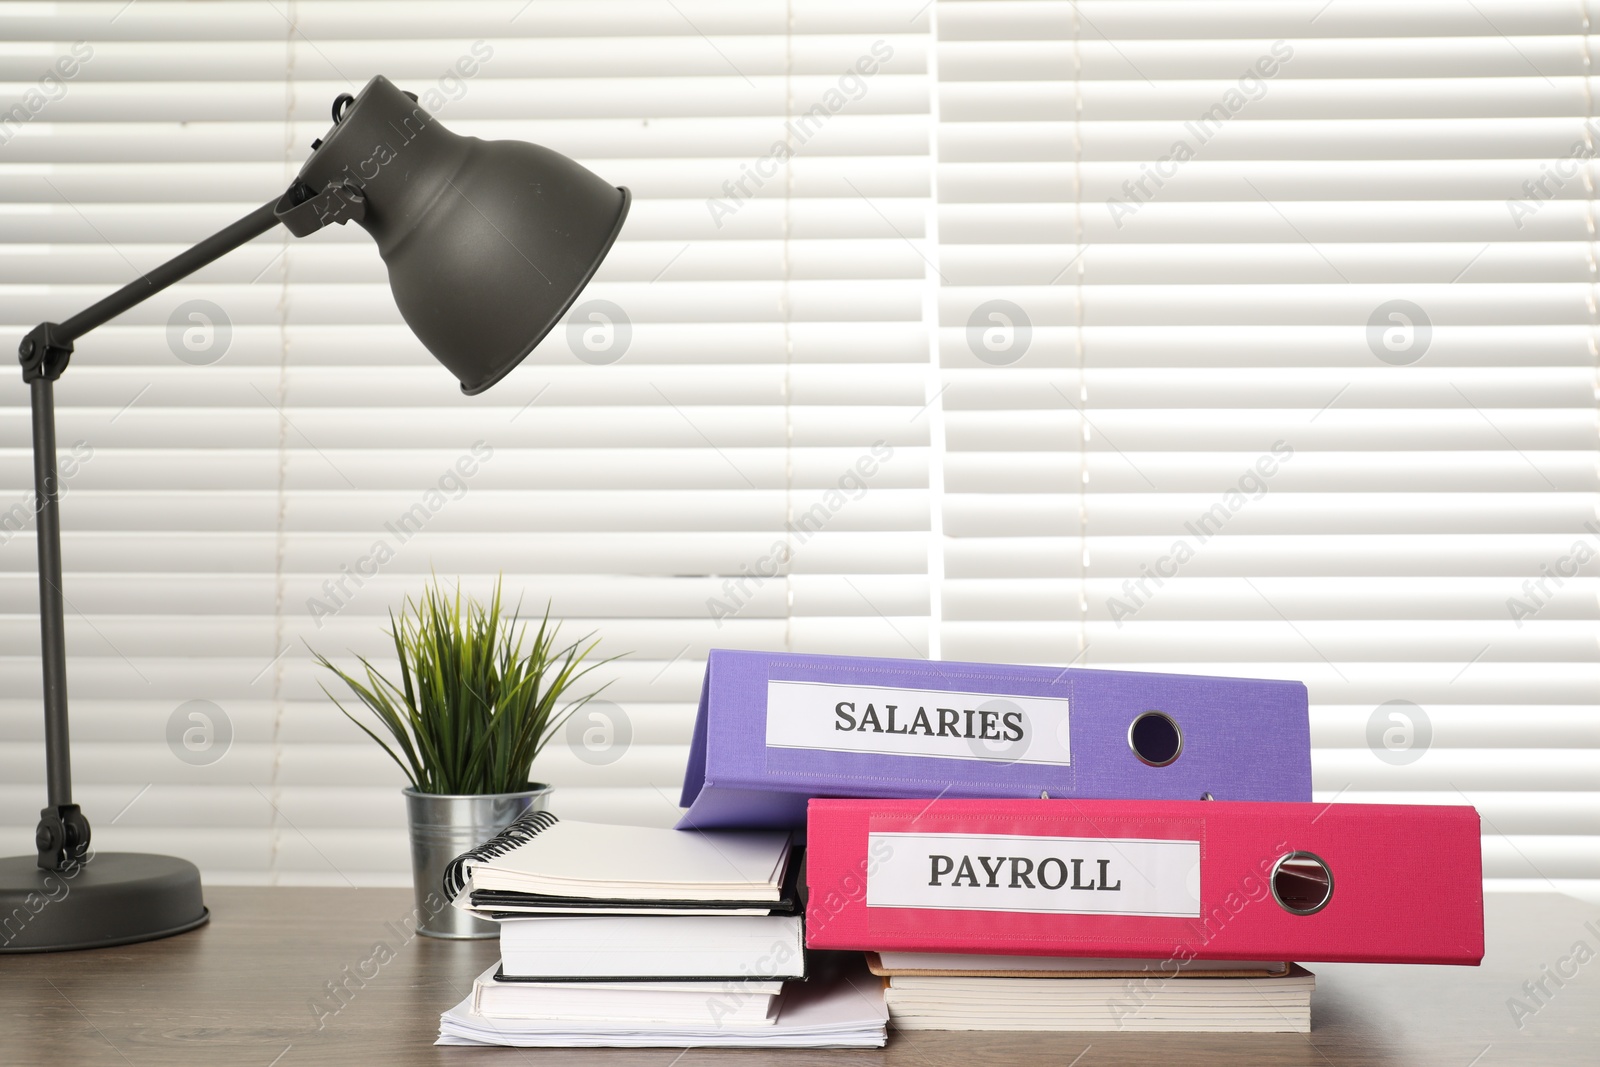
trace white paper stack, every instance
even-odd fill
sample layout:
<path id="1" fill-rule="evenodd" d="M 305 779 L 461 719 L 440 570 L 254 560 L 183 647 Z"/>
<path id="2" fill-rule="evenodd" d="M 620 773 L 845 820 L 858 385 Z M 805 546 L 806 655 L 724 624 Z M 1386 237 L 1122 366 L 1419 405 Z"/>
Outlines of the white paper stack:
<path id="1" fill-rule="evenodd" d="M 1314 976 L 1295 964 L 1276 974 L 1237 976 L 1221 969 L 1202 976 L 1154 969 L 1142 974 L 1119 971 L 1115 977 L 1075 976 L 978 977 L 947 974 L 893 974 L 885 998 L 896 1027 L 904 1029 L 1162 1032 L 1309 1032 Z"/>
<path id="2" fill-rule="evenodd" d="M 529 812 L 499 836 L 458 860 L 447 876 L 458 907 L 500 923 L 501 961 L 477 979 L 472 995 L 441 1015 L 439 1043 L 540 1047 L 613 1046 L 879 1047 L 885 1043 L 887 1016 L 881 981 L 869 974 L 858 954 L 834 957 L 809 980 L 799 896 L 800 860 L 788 832 L 703 832 L 563 822 L 548 812 Z"/>
<path id="3" fill-rule="evenodd" d="M 761 1020 L 739 1019 L 720 1013 L 719 1004 L 731 1005 L 737 996 L 720 991 L 689 995 L 698 1002 L 691 1010 L 697 1018 L 662 1021 L 635 1018 L 531 1019 L 487 1016 L 473 1012 L 472 996 L 442 1015 L 438 1044 L 531 1047 L 670 1047 L 877 1048 L 885 1044 L 888 1015 L 881 982 L 859 965 L 819 966 L 810 981 L 786 983 L 773 1015 Z"/>

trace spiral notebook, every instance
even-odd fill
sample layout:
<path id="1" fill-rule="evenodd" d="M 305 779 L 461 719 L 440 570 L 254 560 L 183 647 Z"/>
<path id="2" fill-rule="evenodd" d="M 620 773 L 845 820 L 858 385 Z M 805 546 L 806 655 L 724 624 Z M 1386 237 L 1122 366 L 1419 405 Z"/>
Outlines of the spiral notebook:
<path id="1" fill-rule="evenodd" d="M 690 831 L 560 820 L 544 811 L 527 813 L 490 841 L 454 860 L 446 872 L 445 886 L 458 903 L 478 912 L 619 914 L 698 911 L 766 913 L 792 911 L 796 905 L 792 835 L 787 831 Z"/>

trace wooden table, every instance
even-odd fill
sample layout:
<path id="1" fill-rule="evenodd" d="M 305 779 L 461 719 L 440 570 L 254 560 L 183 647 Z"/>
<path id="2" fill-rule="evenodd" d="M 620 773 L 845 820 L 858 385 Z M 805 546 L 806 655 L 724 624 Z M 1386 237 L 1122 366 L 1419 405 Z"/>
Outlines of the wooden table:
<path id="1" fill-rule="evenodd" d="M 1311 1035 L 1067 1034 L 892 1032 L 887 1049 L 866 1051 L 519 1050 L 433 1047 L 438 1015 L 468 992 L 473 978 L 497 956 L 494 942 L 442 942 L 414 936 L 406 925 L 410 893 L 396 890 L 281 888 L 211 888 L 206 895 L 214 917 L 207 927 L 169 940 L 125 948 L 0 958 L 0 1063 L 8 1067 L 167 1067 L 300 1067 L 304 1065 L 618 1064 L 627 1067 L 692 1067 L 697 1064 L 870 1065 L 976 1067 L 1007 1063 L 1086 1067 L 1115 1064 L 1439 1065 L 1443 1067 L 1600 1064 L 1600 910 L 1563 895 L 1488 897 L 1488 955 L 1482 968 L 1313 965 L 1317 980 Z M 1522 984 L 1543 978 L 1550 995 L 1532 999 Z M 1571 954 L 1579 941 L 1596 957 L 1580 965 Z M 1531 1010 L 1517 1021 L 1507 1003 L 1514 997 Z M 1558 987 L 1544 968 L 1571 975 Z"/>

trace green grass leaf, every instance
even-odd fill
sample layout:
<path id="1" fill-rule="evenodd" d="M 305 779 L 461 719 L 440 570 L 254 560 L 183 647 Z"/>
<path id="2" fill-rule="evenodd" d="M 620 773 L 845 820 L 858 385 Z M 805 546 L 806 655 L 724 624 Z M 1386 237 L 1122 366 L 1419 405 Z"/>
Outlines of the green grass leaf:
<path id="1" fill-rule="evenodd" d="M 391 611 L 388 631 L 399 663 L 399 684 L 384 676 L 365 658 L 357 657 L 361 671 L 348 672 L 314 649 L 315 662 L 338 678 L 375 724 L 370 725 L 323 687 L 335 706 L 386 751 L 418 792 L 438 794 L 495 794 L 528 789 L 531 763 L 573 712 L 595 697 L 605 686 L 577 696 L 569 691 L 592 671 L 620 657 L 593 658 L 599 643 L 591 633 L 570 644 L 558 644 L 560 622 L 552 624 L 548 604 L 530 643 L 519 603 L 507 616 L 503 609 L 501 579 L 487 605 L 463 594 L 459 582 L 451 595 L 435 579 L 416 602 L 407 597 L 398 617 Z"/>

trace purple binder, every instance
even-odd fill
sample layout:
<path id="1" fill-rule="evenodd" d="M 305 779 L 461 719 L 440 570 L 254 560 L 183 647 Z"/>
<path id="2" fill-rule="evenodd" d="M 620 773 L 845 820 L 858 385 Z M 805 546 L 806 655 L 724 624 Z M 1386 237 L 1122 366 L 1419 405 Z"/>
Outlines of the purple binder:
<path id="1" fill-rule="evenodd" d="M 803 827 L 810 797 L 898 797 L 1176 799 L 1308 801 L 1312 798 L 1307 689 L 1298 682 L 1083 669 L 714 650 L 710 651 L 680 804 L 688 807 L 679 828 Z"/>

